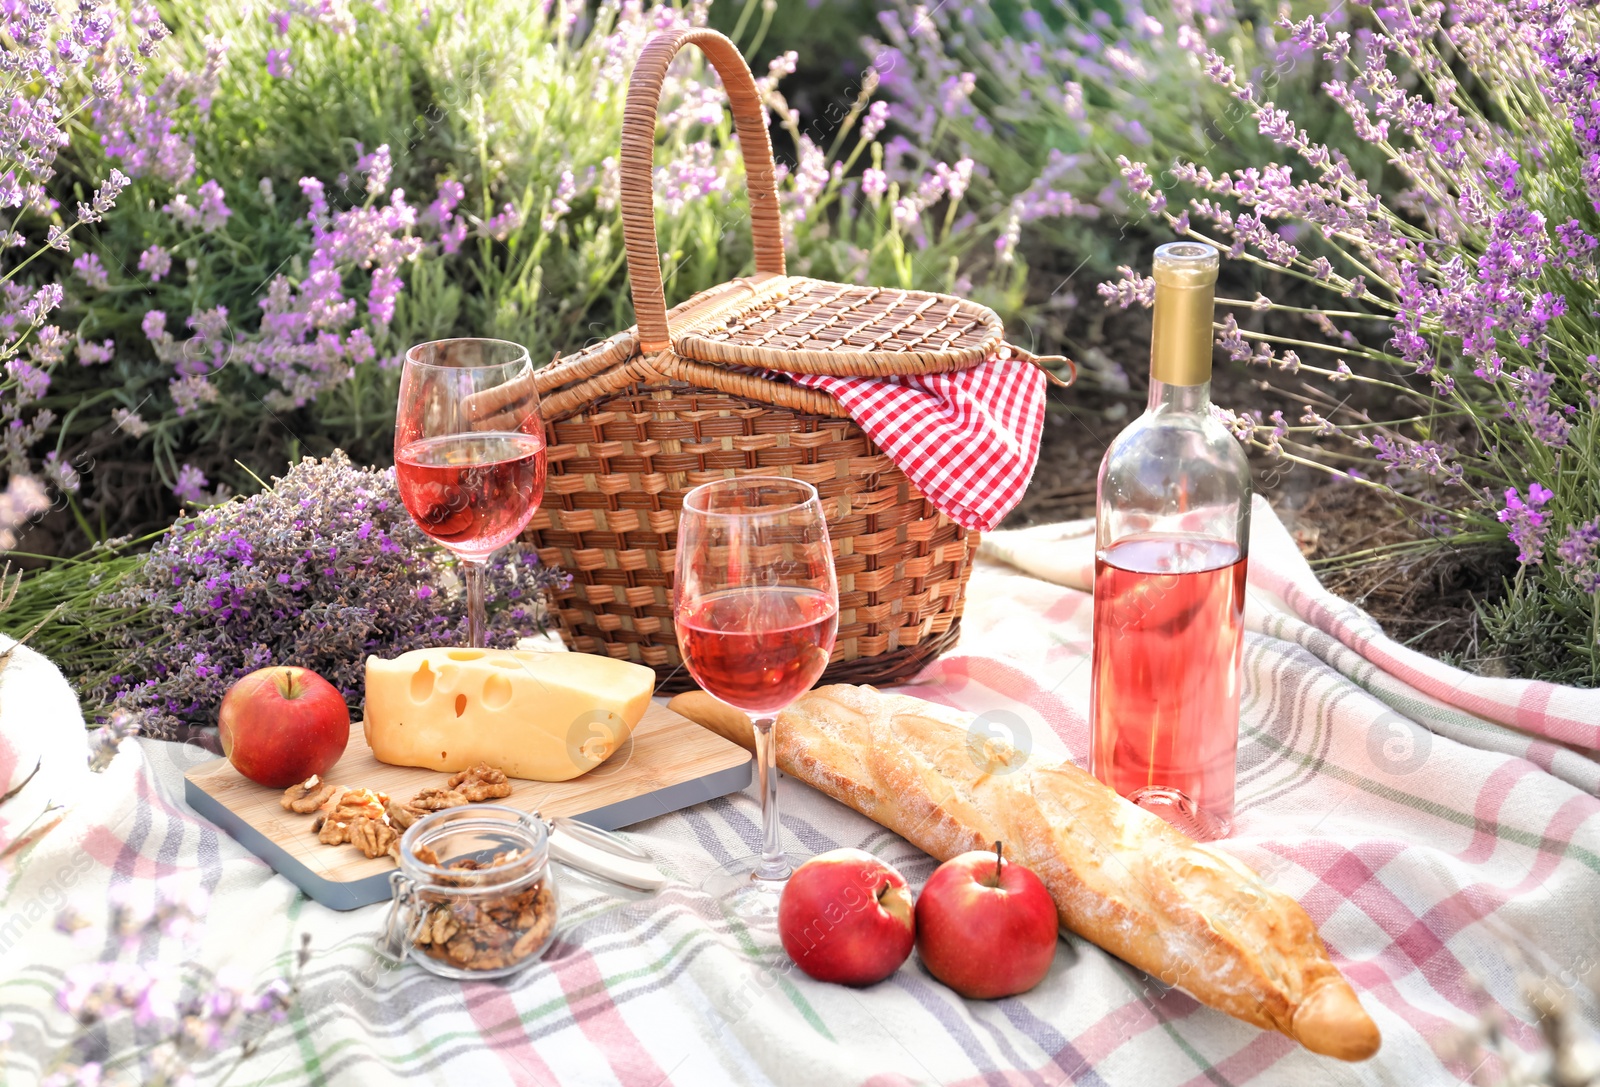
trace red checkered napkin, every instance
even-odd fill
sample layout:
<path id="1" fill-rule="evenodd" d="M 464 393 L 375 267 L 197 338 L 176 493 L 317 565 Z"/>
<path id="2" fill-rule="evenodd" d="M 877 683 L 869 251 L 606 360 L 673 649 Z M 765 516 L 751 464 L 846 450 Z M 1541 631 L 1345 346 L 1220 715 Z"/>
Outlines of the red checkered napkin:
<path id="1" fill-rule="evenodd" d="M 787 374 L 798 385 L 822 390 L 835 398 L 935 507 L 965 528 L 991 531 L 1020 500 L 1036 466 L 1046 404 L 1046 379 L 1041 369 L 1019 360 L 991 360 L 967 370 L 924 375 L 877 378 Z"/>

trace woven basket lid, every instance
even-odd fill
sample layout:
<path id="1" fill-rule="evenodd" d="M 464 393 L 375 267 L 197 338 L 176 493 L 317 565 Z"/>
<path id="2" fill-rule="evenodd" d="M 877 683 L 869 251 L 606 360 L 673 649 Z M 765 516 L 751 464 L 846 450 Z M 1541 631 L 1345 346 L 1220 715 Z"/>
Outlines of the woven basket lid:
<path id="1" fill-rule="evenodd" d="M 765 298 L 703 323 L 673 328 L 672 347 L 679 356 L 707 362 L 841 376 L 919 373 L 967 368 L 998 354 L 1004 342 L 1000 317 L 983 305 L 955 297 L 922 291 L 850 285 L 799 277 L 783 277 L 783 284 L 774 284 Z"/>

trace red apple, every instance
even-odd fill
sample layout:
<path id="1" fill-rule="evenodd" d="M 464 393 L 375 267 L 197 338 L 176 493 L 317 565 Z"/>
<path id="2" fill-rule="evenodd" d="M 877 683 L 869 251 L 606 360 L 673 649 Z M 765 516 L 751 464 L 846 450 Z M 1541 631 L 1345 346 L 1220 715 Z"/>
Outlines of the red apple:
<path id="1" fill-rule="evenodd" d="M 789 879 L 779 902 L 778 927 L 784 949 L 806 974 L 818 980 L 857 986 L 871 985 L 891 975 L 910 954 L 914 936 L 913 900 L 902 875 L 863 849 L 844 848 L 822 853 L 800 866 Z"/>
<path id="2" fill-rule="evenodd" d="M 341 693 L 321 676 L 306 668 L 282 666 L 260 669 L 236 681 L 224 696 L 219 715 L 219 737 L 223 752 L 242 775 L 264 786 L 282 789 L 328 771 L 342 756 L 350 735 L 350 715 Z"/>
<path id="3" fill-rule="evenodd" d="M 972 851 L 948 860 L 931 875 L 916 903 L 916 943 L 920 959 L 933 976 L 967 998 L 992 999 L 1021 993 L 1033 988 L 1046 976 L 1055 956 L 1058 937 L 1057 909 L 1045 885 L 1031 869 L 1004 860 L 999 842 L 994 851 Z"/>

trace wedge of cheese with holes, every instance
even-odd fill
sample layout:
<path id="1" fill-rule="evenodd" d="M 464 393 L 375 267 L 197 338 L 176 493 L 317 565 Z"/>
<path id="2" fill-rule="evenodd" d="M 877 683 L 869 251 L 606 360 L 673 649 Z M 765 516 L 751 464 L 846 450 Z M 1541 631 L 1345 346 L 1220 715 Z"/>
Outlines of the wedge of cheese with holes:
<path id="1" fill-rule="evenodd" d="M 456 772 L 483 761 L 515 778 L 552 782 L 570 780 L 596 767 L 625 742 L 648 708 L 654 684 L 654 671 L 639 665 L 588 654 L 454 648 L 413 649 L 392 661 L 369 656 L 365 671 L 365 737 L 376 758 L 384 763 Z"/>

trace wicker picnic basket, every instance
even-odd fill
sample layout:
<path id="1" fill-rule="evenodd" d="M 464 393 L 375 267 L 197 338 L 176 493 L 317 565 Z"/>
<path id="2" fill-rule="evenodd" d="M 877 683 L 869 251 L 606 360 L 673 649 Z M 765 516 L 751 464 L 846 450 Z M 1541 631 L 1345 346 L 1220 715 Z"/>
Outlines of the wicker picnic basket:
<path id="1" fill-rule="evenodd" d="M 571 572 L 572 583 L 554 602 L 569 647 L 635 661 L 655 668 L 663 690 L 693 686 L 683 669 L 672 622 L 674 551 L 682 496 L 699 483 L 742 474 L 782 475 L 812 483 L 820 493 L 834 546 L 841 597 L 836 648 L 823 682 L 891 682 L 909 677 L 955 640 L 978 536 L 938 512 L 828 394 L 788 384 L 768 371 L 840 375 L 905 375 L 964 369 L 998 356 L 1037 361 L 1003 342 L 999 316 L 980 304 L 939 294 L 839 284 L 786 275 L 775 168 L 760 97 L 748 67 L 732 41 L 710 29 L 692 28 L 658 34 L 644 46 L 629 87 L 621 145 L 621 212 L 637 325 L 535 372 L 549 451 L 545 502 L 527 532 L 542 560 Z M 668 313 L 664 298 L 653 206 L 652 173 L 660 91 L 669 63 L 687 43 L 702 49 L 727 89 L 746 167 L 756 272 L 697 294 Z"/>

